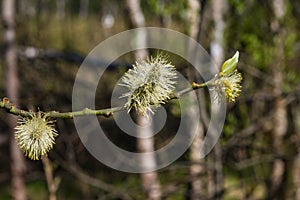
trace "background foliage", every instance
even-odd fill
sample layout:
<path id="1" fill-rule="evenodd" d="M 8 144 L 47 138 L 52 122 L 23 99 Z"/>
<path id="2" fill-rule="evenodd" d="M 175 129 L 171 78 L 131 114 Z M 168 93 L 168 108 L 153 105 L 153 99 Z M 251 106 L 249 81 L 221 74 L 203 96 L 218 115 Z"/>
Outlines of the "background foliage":
<path id="1" fill-rule="evenodd" d="M 243 74 L 243 92 L 236 104 L 229 104 L 225 126 L 221 139 L 224 190 L 221 195 L 223 199 L 263 199 L 270 198 L 269 184 L 272 180 L 272 170 L 275 160 L 279 158 L 283 160 L 285 165 L 282 183 L 279 190 L 284 199 L 294 199 L 300 186 L 297 178 L 300 174 L 299 157 L 300 129 L 299 89 L 300 71 L 300 52 L 299 33 L 300 5 L 299 1 L 285 1 L 286 12 L 277 29 L 272 28 L 275 18 L 271 0 L 263 1 L 245 0 L 247 1 L 228 0 L 226 7 L 224 41 L 225 57 L 231 57 L 236 50 L 240 50 L 239 69 Z M 59 10 L 58 1 L 20 0 L 17 3 L 16 23 L 17 41 L 19 53 L 18 62 L 20 85 L 20 107 L 24 109 L 71 111 L 72 89 L 76 73 L 84 56 L 100 42 L 112 35 L 131 28 L 124 2 L 116 0 L 89 1 L 86 15 L 82 14 L 82 5 L 80 0 L 65 0 L 65 9 Z M 115 199 L 112 194 L 86 183 L 78 174 L 83 172 L 130 194 L 136 199 L 145 199 L 139 174 L 129 174 L 113 170 L 101 164 L 88 153 L 79 140 L 72 120 L 57 120 L 57 129 L 60 134 L 53 149 L 49 154 L 54 170 L 54 175 L 60 183 L 57 193 L 58 199 Z M 162 26 L 186 33 L 188 29 L 187 2 L 179 0 L 172 1 L 166 0 L 142 0 L 141 4 L 148 26 Z M 158 171 L 163 193 L 167 199 L 185 199 L 189 181 L 189 156 L 188 152 L 176 162 L 164 169 Z M 6 118 L 8 114 L 2 111 L 0 117 L 0 199 L 10 199 L 9 147 L 8 139 L 10 135 Z M 96 100 L 98 108 L 110 107 L 110 96 L 116 82 L 126 70 L 127 65 L 133 62 L 133 54 L 127 54 L 117 60 L 120 66 L 111 68 L 105 72 L 102 82 L 99 86 Z M 26 160 L 27 169 L 25 180 L 29 199 L 48 199 L 48 191 L 41 162 Z M 124 149 L 136 150 L 134 139 L 120 133 L 113 120 L 109 118 L 99 117 L 99 121 L 110 132 L 109 138 Z M 278 98 L 285 100 L 286 120 L 286 131 L 279 148 L 274 146 L 274 131 L 278 127 L 273 118 L 277 104 L 275 103 Z M 208 0 L 203 11 L 201 43 L 209 52 L 213 27 L 211 12 L 212 2 Z M 171 119 L 156 139 L 158 147 L 166 142 L 175 130 L 178 119 L 176 101 L 165 105 L 172 114 Z M 210 178 L 209 173 L 213 161 L 211 153 L 205 160 L 205 173 L 197 178 L 208 184 Z M 184 75 L 189 65 L 175 55 L 171 55 L 171 61 Z M 0 97 L 6 96 L 5 87 L 5 71 L 1 57 L 0 64 Z M 278 72 L 282 77 L 282 94 L 274 94 L 274 76 Z M 27 47 L 33 47 L 47 53 L 38 57 L 30 58 L 26 53 Z M 108 16 L 115 21 L 109 29 L 104 23 Z M 283 39 L 283 45 L 278 45 L 279 39 Z M 172 185 L 176 190 L 169 190 Z M 4 46 L 0 44 L 0 52 Z M 279 59 L 278 52 L 282 52 Z"/>

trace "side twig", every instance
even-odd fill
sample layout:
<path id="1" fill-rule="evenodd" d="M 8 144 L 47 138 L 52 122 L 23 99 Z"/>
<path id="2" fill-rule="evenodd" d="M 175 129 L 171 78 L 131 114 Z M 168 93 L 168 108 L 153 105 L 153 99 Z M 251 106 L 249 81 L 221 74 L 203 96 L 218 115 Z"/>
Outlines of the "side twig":
<path id="1" fill-rule="evenodd" d="M 53 171 L 52 167 L 51 162 L 47 156 L 45 154 L 42 158 L 42 162 L 44 167 L 44 170 L 46 178 L 49 194 L 49 200 L 55 200 L 57 199 L 56 194 L 57 188 L 58 190 L 59 183 L 56 182 L 53 176 Z"/>

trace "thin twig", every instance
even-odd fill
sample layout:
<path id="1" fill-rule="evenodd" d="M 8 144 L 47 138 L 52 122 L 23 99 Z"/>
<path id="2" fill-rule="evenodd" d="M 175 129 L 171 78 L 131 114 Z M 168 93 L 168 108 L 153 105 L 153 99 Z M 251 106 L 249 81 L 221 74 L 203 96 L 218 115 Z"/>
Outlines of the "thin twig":
<path id="1" fill-rule="evenodd" d="M 191 85 L 191 87 L 184 89 L 180 91 L 179 91 L 172 96 L 171 99 L 178 99 L 185 94 L 186 94 L 194 90 L 196 90 L 202 88 L 206 86 L 209 86 L 207 85 L 211 82 L 210 81 L 205 83 L 200 84 L 193 82 Z"/>
<path id="2" fill-rule="evenodd" d="M 49 194 L 49 200 L 56 200 L 56 192 L 58 188 L 58 182 L 56 185 L 53 176 L 53 172 L 51 163 L 49 159 L 45 154 L 42 158 L 42 162 L 44 167 L 44 171 L 46 178 Z"/>
<path id="3" fill-rule="evenodd" d="M 133 199 L 128 192 L 122 189 L 120 189 L 111 184 L 107 183 L 103 181 L 102 180 L 90 175 L 80 168 L 78 164 L 73 160 L 75 155 L 71 155 L 72 158 L 65 161 L 66 160 L 60 158 L 58 159 L 61 166 L 70 173 L 77 177 L 76 178 L 84 183 L 102 190 L 109 193 L 114 196 L 124 200 L 131 200 Z M 74 154 L 73 150 L 71 153 Z"/>
<path id="4" fill-rule="evenodd" d="M 72 118 L 77 116 L 92 115 L 101 115 L 106 117 L 110 117 L 115 112 L 119 111 L 123 109 L 122 107 L 113 107 L 115 108 L 102 109 L 98 110 L 94 110 L 87 108 L 84 109 L 79 111 L 69 112 L 62 112 L 54 111 L 44 112 L 51 118 L 61 118 L 65 119 Z M 24 117 L 31 117 L 36 112 L 32 111 L 27 111 L 16 108 L 9 100 L 9 99 L 5 97 L 0 103 L 0 108 L 1 108 L 5 109 L 8 113 Z"/>

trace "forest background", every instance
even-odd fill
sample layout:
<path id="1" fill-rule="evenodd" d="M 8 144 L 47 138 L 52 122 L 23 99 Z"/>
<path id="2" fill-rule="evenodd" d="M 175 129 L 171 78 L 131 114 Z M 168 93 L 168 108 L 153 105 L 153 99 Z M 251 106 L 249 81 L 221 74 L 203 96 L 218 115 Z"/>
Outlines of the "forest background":
<path id="1" fill-rule="evenodd" d="M 172 0 L 109 0 L 59 0 L 55 1 L 43 0 L 2 0 L 1 4 L 3 21 L 0 32 L 1 41 L 0 46 L 0 98 L 16 94 L 17 99 L 11 99 L 13 103 L 18 101 L 18 108 L 47 111 L 53 110 L 68 111 L 72 110 L 72 89 L 76 74 L 85 56 L 99 43 L 109 37 L 134 27 L 147 26 L 166 27 L 186 34 L 196 39 L 211 55 L 218 66 L 238 50 L 240 54 L 238 68 L 243 76 L 242 93 L 235 103 L 229 103 L 224 128 L 219 143 L 205 159 L 194 160 L 191 148 L 178 160 L 169 166 L 154 173 L 150 176 L 116 171 L 100 163 L 89 154 L 82 144 L 71 119 L 58 119 L 55 126 L 59 134 L 54 147 L 43 161 L 33 161 L 23 156 L 16 156 L 13 143 L 13 120 L 5 110 L 0 110 L 0 199 L 140 199 L 300 199 L 300 69 L 300 2 L 288 0 L 245 1 L 231 0 Z M 120 58 L 106 71 L 96 97 L 97 108 L 110 108 L 110 96 L 116 82 L 135 60 L 134 54 L 126 54 Z M 99 120 L 109 133 L 110 139 L 123 148 L 136 151 L 136 141 L 121 134 L 112 118 L 99 117 Z M 168 103 L 166 107 L 170 114 L 170 121 L 159 135 L 155 139 L 156 149 L 172 138 L 179 120 L 177 101 Z M 6 34 L 9 28 L 4 11 L 12 11 L 8 16 L 16 36 L 14 41 L 17 71 L 11 72 L 7 58 Z M 203 88 L 199 93 L 202 124 L 205 131 L 209 120 L 209 97 Z M 189 63 L 175 55 L 170 55 L 170 59 L 181 73 L 189 76 Z M 140 13 L 144 22 L 140 24 L 134 21 L 136 13 Z M 10 81 L 18 79 L 18 88 L 12 88 Z M 149 178 L 158 187 L 148 187 Z M 214 51 L 216 45 L 220 51 Z"/>

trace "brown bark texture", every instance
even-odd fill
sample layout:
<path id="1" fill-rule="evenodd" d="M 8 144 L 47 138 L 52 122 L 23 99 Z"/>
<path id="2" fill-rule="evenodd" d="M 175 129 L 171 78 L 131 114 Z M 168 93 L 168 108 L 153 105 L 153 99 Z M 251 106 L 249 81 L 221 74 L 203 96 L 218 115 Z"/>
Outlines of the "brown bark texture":
<path id="1" fill-rule="evenodd" d="M 18 82 L 17 59 L 16 34 L 15 31 L 15 0 L 2 0 L 2 12 L 4 35 L 4 43 L 5 47 L 4 60 L 6 72 L 6 86 L 7 94 L 9 99 L 14 102 L 14 105 L 18 107 Z M 13 132 L 18 120 L 16 116 L 10 115 L 8 117 L 11 135 L 10 138 L 10 145 L 11 167 L 11 194 L 13 199 L 18 200 L 26 200 L 26 192 L 24 180 L 25 166 L 24 156 L 23 155 L 15 141 Z"/>

